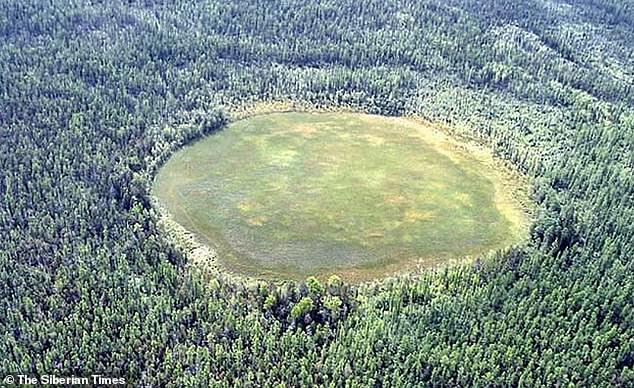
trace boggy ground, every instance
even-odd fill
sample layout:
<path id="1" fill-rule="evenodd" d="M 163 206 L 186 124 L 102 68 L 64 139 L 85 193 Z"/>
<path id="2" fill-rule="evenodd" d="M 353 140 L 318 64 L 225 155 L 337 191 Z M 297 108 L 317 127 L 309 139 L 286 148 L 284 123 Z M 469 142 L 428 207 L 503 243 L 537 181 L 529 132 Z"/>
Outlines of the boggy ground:
<path id="1" fill-rule="evenodd" d="M 502 168 L 485 151 L 460 144 L 429 124 L 413 120 L 352 113 L 293 113 L 261 115 L 234 122 L 225 129 L 177 152 L 160 171 L 155 181 L 154 192 L 160 203 L 176 221 L 217 251 L 219 264 L 230 271 L 258 277 L 281 279 L 300 279 L 310 275 L 338 274 L 349 280 L 365 280 L 416 267 L 432 267 L 448 261 L 480 254 L 518 242 L 526 232 L 527 216 L 520 206 L 517 176 Z"/>

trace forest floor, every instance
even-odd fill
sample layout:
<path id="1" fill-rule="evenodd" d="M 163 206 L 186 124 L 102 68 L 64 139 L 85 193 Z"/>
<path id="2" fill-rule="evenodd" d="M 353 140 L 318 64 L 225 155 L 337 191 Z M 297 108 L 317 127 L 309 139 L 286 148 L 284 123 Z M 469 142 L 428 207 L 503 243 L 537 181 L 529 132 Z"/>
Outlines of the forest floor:
<path id="1" fill-rule="evenodd" d="M 439 126 L 413 118 L 396 118 L 345 112 L 295 112 L 263 114 L 258 109 L 237 116 L 227 128 L 175 153 L 156 176 L 153 190 L 159 204 L 172 218 L 217 253 L 214 259 L 224 270 L 258 278 L 299 280 L 311 275 L 322 277 L 337 274 L 349 281 L 365 281 L 397 273 L 410 272 L 464 261 L 519 242 L 527 235 L 530 216 L 526 179 L 493 157 L 485 148 L 450 136 Z"/>

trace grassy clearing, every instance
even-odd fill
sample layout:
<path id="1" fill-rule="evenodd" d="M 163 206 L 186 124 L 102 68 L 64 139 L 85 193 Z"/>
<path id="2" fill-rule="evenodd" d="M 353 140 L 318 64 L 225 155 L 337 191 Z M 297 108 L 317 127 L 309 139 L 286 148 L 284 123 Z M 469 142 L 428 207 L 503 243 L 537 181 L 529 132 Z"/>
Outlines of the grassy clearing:
<path id="1" fill-rule="evenodd" d="M 517 200 L 521 181 L 509 169 L 501 168 L 485 150 L 459 143 L 427 123 L 407 118 L 392 118 L 352 113 L 296 113 L 290 112 L 256 116 L 233 123 L 226 129 L 176 153 L 160 171 L 155 181 L 154 194 L 174 219 L 215 250 L 220 264 L 231 271 L 258 277 L 279 278 L 303 278 L 308 275 L 327 275 L 336 273 L 350 280 L 366 280 L 403 270 L 436 266 L 458 257 L 472 256 L 518 242 L 526 231 L 527 218 Z"/>

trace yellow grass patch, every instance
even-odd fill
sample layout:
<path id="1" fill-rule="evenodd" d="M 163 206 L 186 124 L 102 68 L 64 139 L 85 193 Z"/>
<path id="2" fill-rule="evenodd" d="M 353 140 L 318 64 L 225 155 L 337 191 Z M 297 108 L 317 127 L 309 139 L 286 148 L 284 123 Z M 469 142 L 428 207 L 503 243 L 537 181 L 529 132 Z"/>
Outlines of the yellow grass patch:
<path id="1" fill-rule="evenodd" d="M 375 146 L 380 146 L 384 144 L 386 140 L 382 137 L 368 134 L 365 134 L 358 137 L 368 142 L 370 145 Z"/>
<path id="2" fill-rule="evenodd" d="M 408 222 L 427 221 L 435 218 L 435 216 L 434 212 L 426 211 L 422 212 L 413 210 L 408 210 L 405 214 L 405 220 Z"/>
<path id="3" fill-rule="evenodd" d="M 259 216 L 253 218 L 247 219 L 247 223 L 250 225 L 255 226 L 261 226 L 268 221 L 268 217 L 264 216 Z"/>
<path id="4" fill-rule="evenodd" d="M 240 203 L 238 206 L 239 210 L 243 212 L 248 212 L 252 210 L 253 209 L 253 205 L 249 203 L 243 202 L 245 203 Z"/>
<path id="5" fill-rule="evenodd" d="M 312 138 L 317 131 L 318 130 L 315 125 L 303 124 L 299 124 L 301 125 L 296 125 L 293 127 L 293 131 L 301 134 L 303 137 L 308 138 Z"/>
<path id="6" fill-rule="evenodd" d="M 472 206 L 472 204 L 471 197 L 466 193 L 460 193 L 455 196 L 455 197 L 458 202 L 462 205 L 467 206 Z"/>

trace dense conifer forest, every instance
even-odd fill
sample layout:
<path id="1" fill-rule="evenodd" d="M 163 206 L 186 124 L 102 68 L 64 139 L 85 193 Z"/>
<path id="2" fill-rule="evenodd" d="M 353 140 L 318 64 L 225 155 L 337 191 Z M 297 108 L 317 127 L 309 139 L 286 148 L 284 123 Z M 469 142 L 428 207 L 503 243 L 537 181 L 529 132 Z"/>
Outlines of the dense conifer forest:
<path id="1" fill-rule="evenodd" d="M 0 2 L 0 372 L 5 373 L 120 376 L 136 386 L 634 386 L 634 7 L 629 0 L 459 0 L 189 1 L 102 1 L 7 0 Z M 230 111 L 256 102 L 288 101 L 319 107 L 337 107 L 392 116 L 413 114 L 451 126 L 454 131 L 482 143 L 531 178 L 535 215 L 528 242 L 465 265 L 356 286 L 339 280 L 274 283 L 208 273 L 189 264 L 186 254 L 165 235 L 149 192 L 155 172 L 176 149 L 226 125 Z"/>

